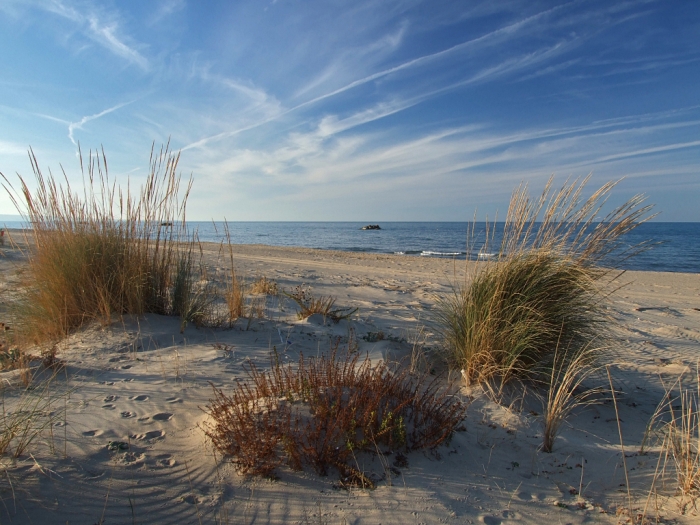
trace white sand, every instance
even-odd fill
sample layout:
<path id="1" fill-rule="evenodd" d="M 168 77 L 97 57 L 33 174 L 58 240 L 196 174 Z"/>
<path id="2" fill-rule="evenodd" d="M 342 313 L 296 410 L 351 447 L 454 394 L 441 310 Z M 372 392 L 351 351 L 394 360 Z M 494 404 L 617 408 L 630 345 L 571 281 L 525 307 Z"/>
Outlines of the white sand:
<path id="1" fill-rule="evenodd" d="M 553 523 L 618 522 L 617 509 L 628 507 L 615 411 L 611 401 L 576 410 L 568 419 L 551 455 L 541 452 L 541 406 L 531 400 L 505 408 L 477 394 L 471 402 L 464 432 L 457 433 L 449 446 L 432 453 L 412 452 L 399 476 L 379 481 L 376 490 L 336 490 L 337 476 L 320 477 L 310 469 L 301 473 L 279 468 L 277 481 L 239 475 L 228 461 L 214 454 L 200 427 L 207 418 L 204 410 L 212 394 L 210 383 L 222 388 L 245 376 L 242 366 L 248 359 L 261 366 L 269 365 L 269 352 L 274 344 L 288 362 L 296 362 L 300 351 L 308 356 L 329 351 L 333 337 L 348 335 L 348 323 L 328 326 L 296 320 L 292 301 L 268 297 L 265 321 L 254 320 L 247 331 L 243 319 L 231 331 L 189 328 L 181 335 L 177 319 L 154 316 L 126 319 L 105 328 L 94 326 L 74 335 L 59 346 L 67 367 L 53 383 L 55 424 L 33 448 L 33 457 L 21 456 L 0 482 L 0 523 L 31 523 L 110 524 L 133 523 L 382 523 Z M 400 359 L 410 354 L 417 335 L 424 325 L 427 347 L 436 345 L 428 319 L 436 294 L 448 292 L 450 283 L 462 278 L 464 262 L 416 257 L 359 254 L 257 246 L 238 246 L 235 257 L 236 269 L 248 279 L 266 275 L 286 291 L 301 283 L 311 286 L 314 294 L 336 296 L 338 305 L 360 308 L 350 323 L 359 338 L 360 350 L 375 359 Z M 611 359 L 627 456 L 626 460 L 635 512 L 644 509 L 658 457 L 657 448 L 645 455 L 637 454 L 649 419 L 664 395 L 664 387 L 685 370 L 691 385 L 700 351 L 700 275 L 628 271 L 620 280 L 629 283 L 613 297 L 611 313 L 622 322 L 621 342 Z M 658 495 L 651 498 L 648 513 L 685 523 L 698 522 L 695 509 L 680 517 L 671 476 L 667 474 L 665 484 L 657 481 Z M 0 263 L 0 316 L 17 289 L 22 259 L 6 245 Z M 378 480 L 384 474 L 378 457 L 359 456 L 359 467 Z M 6 406 L 14 406 L 20 388 L 5 386 Z M 372 343 L 360 338 L 368 333 L 381 331 L 392 338 Z M 128 451 L 108 451 L 109 441 L 127 442 Z M 16 382 L 17 372 L 1 373 L 4 384 Z M 217 247 L 207 246 L 213 258 Z M 602 387 L 607 379 L 595 378 Z M 58 395 L 69 388 L 70 396 Z"/>

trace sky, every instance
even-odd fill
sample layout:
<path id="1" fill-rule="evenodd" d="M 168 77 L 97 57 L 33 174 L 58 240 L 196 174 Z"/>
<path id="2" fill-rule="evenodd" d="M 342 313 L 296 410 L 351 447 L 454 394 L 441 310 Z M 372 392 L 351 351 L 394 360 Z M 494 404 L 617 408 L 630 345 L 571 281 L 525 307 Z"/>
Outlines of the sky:
<path id="1" fill-rule="evenodd" d="M 665 221 L 700 221 L 700 1 L 379 0 L 150 0 L 0 0 L 0 171 L 15 185 L 18 174 L 33 179 L 27 151 L 31 147 L 43 172 L 66 178 L 75 189 L 82 184 L 77 153 L 104 148 L 112 180 L 135 187 L 146 179 L 151 145 L 168 143 L 181 154 L 179 167 L 183 178 L 194 178 L 188 203 L 189 220 L 452 221 L 504 217 L 512 190 L 524 181 L 537 194 L 552 174 L 556 185 L 591 174 L 590 191 L 608 181 L 621 179 L 609 202 L 616 205 L 641 192 Z M 6 192 L 0 191 L 0 214 L 17 213 Z"/>

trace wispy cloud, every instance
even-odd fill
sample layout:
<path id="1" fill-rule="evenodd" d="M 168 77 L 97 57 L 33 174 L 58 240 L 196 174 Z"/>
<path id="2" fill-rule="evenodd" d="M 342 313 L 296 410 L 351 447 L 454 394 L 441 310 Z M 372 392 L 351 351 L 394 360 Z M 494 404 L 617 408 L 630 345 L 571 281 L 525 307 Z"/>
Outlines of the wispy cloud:
<path id="1" fill-rule="evenodd" d="M 700 147 L 700 141 L 692 141 L 690 142 L 668 144 L 661 146 L 640 149 L 604 156 L 593 161 L 596 163 L 608 162 L 608 161 L 648 155 L 658 153 L 690 148 L 696 148 Z"/>
<path id="2" fill-rule="evenodd" d="M 47 12 L 73 23 L 77 30 L 94 42 L 111 53 L 144 70 L 149 70 L 149 61 L 129 40 L 127 33 L 122 31 L 119 21 L 120 15 L 116 12 L 106 13 L 103 7 L 98 4 L 89 3 L 78 6 L 64 0 L 51 0 L 47 1 L 35 0 L 24 0 L 17 2 L 9 0 L 9 4 L 16 10 L 25 9 L 35 9 Z"/>
<path id="3" fill-rule="evenodd" d="M 88 122 L 98 119 L 115 111 L 132 103 L 134 101 L 129 101 L 109 108 L 98 113 L 93 115 L 82 117 L 80 121 L 76 122 L 70 122 L 68 126 L 68 136 L 73 145 L 77 146 L 77 143 L 74 138 L 74 134 L 75 130 L 82 130 L 84 125 Z"/>
<path id="4" fill-rule="evenodd" d="M 374 73 L 351 82 L 343 86 L 295 105 L 273 116 L 265 118 L 258 122 L 240 128 L 203 138 L 184 146 L 184 150 L 202 147 L 211 141 L 219 140 L 237 135 L 243 132 L 257 128 L 285 115 L 316 104 L 356 88 L 400 72 L 425 66 L 435 61 L 443 59 L 453 54 L 470 50 L 475 50 L 482 46 L 496 45 L 500 41 L 510 38 L 522 30 L 560 9 L 560 7 L 554 7 L 492 31 L 473 39 L 468 40 L 445 49 L 408 60 L 397 65 Z M 435 95 L 466 84 L 476 82 L 486 77 L 509 72 L 550 57 L 563 48 L 561 43 L 549 49 L 523 57 L 512 59 L 483 71 L 471 78 L 454 84 L 445 88 L 438 89 L 417 98 L 422 99 Z M 300 91 L 305 92 L 311 88 L 307 86 Z M 321 83 L 317 79 L 313 85 Z M 401 40 L 398 35 L 394 40 Z M 323 75 L 330 76 L 331 72 Z"/>
<path id="5" fill-rule="evenodd" d="M 131 47 L 124 42 L 121 36 L 117 34 L 119 29 L 117 24 L 104 24 L 98 17 L 93 15 L 87 19 L 89 29 L 89 33 L 95 41 L 116 55 L 121 57 L 145 70 L 148 69 L 148 60 L 140 53 L 135 48 Z"/>
<path id="6" fill-rule="evenodd" d="M 176 13 L 182 11 L 187 5 L 185 0 L 161 0 L 158 4 L 156 10 L 150 18 L 148 22 L 151 26 L 156 24 Z"/>
<path id="7" fill-rule="evenodd" d="M 27 152 L 27 147 L 10 141 L 6 141 L 0 140 L 0 154 L 7 155 L 26 156 Z"/>

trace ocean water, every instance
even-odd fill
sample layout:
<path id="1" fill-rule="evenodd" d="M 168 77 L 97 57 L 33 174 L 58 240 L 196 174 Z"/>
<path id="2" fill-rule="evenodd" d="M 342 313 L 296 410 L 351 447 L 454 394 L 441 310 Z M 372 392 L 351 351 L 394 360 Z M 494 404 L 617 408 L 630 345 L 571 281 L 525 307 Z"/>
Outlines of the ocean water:
<path id="1" fill-rule="evenodd" d="M 382 230 L 360 230 L 367 223 L 353 222 L 229 222 L 228 227 L 232 242 L 236 244 L 262 244 L 280 246 L 297 246 L 320 249 L 397 254 L 408 256 L 435 257 L 452 257 L 460 259 L 484 257 L 485 223 L 447 222 L 386 222 L 380 224 Z M 700 273 L 700 223 L 677 223 L 653 222 L 640 225 L 624 237 L 623 241 L 630 246 L 646 241 L 655 244 L 652 248 L 624 262 L 620 268 L 637 270 Z M 188 227 L 197 230 L 201 241 L 220 242 L 225 239 L 223 223 L 201 222 L 189 222 Z M 496 224 L 494 241 L 489 251 L 493 251 L 500 243 L 498 232 L 502 230 L 502 224 Z M 21 223 L 6 222 L 6 227 L 21 227 Z M 469 239 L 469 232 L 473 228 L 473 235 Z"/>
<path id="2" fill-rule="evenodd" d="M 445 222 L 392 222 L 380 223 L 382 230 L 360 230 L 367 223 L 351 222 L 233 222 L 228 225 L 232 242 L 240 244 L 263 244 L 281 246 L 297 246 L 334 250 L 400 254 L 408 256 L 469 258 L 475 259 L 483 255 L 483 248 L 486 232 L 485 223 Z M 700 273 L 700 223 L 667 223 L 658 222 L 641 224 L 622 239 L 629 247 L 647 241 L 654 244 L 652 248 L 624 262 L 621 267 L 625 269 L 638 270 Z M 201 240 L 219 242 L 223 239 L 223 225 L 202 222 L 189 224 L 197 228 Z M 502 224 L 496 224 L 493 247 L 499 247 Z M 474 228 L 470 239 L 469 233 Z"/>

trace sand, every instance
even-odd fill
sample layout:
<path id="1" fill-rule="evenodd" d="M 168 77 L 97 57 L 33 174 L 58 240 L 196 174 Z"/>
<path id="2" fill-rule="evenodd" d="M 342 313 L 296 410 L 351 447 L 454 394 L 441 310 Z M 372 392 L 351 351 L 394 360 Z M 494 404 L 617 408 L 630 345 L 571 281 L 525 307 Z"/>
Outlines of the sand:
<path id="1" fill-rule="evenodd" d="M 566 421 L 550 455 L 541 451 L 542 407 L 533 395 L 515 400 L 509 407 L 499 405 L 475 389 L 462 388 L 459 395 L 469 404 L 464 431 L 456 433 L 450 445 L 433 452 L 410 452 L 407 465 L 387 480 L 378 457 L 369 455 L 358 457 L 358 466 L 378 481 L 376 490 L 339 488 L 336 472 L 322 478 L 310 469 L 300 472 L 281 467 L 276 480 L 241 476 L 226 459 L 214 453 L 203 432 L 213 385 L 224 389 L 245 376 L 243 365 L 249 361 L 267 367 L 273 345 L 287 362 L 323 353 L 354 330 L 361 351 L 375 361 L 408 359 L 417 348 L 430 355 L 438 345 L 430 317 L 437 295 L 449 292 L 451 284 L 464 278 L 464 262 L 442 259 L 258 246 L 236 246 L 234 259 L 238 273 L 248 280 L 265 275 L 286 291 L 304 283 L 317 295 L 334 295 L 339 306 L 359 308 L 350 322 L 297 321 L 293 304 L 288 298 L 267 297 L 264 319 L 240 320 L 233 329 L 200 329 L 190 326 L 181 335 L 178 320 L 154 315 L 117 320 L 109 326 L 89 326 L 59 344 L 60 355 L 66 366 L 50 386 L 52 423 L 25 454 L 9 465 L 0 483 L 0 523 L 120 524 L 125 523 L 313 523 L 326 524 L 487 523 L 616 523 L 627 518 L 629 504 L 615 408 L 609 399 L 575 410 Z M 619 344 L 611 351 L 610 368 L 615 384 L 634 514 L 642 512 L 647 502 L 659 454 L 656 445 L 639 454 L 646 426 L 669 385 L 684 372 L 686 384 L 693 386 L 700 349 L 700 274 L 627 272 L 617 280 L 624 285 L 611 299 L 611 315 L 620 321 Z M 647 514 L 680 523 L 698 523 L 697 511 L 690 506 L 682 516 L 669 471 L 649 499 Z M 18 252 L 5 245 L 0 258 L 0 317 L 19 288 L 24 261 Z M 14 408 L 22 392 L 17 371 L 1 373 L 7 410 Z M 215 268 L 217 247 L 207 244 L 205 253 Z M 604 387 L 608 378 L 601 376 L 591 380 Z M 380 332 L 386 337 L 374 343 L 371 334 Z M 121 451 L 115 442 L 127 443 Z"/>

